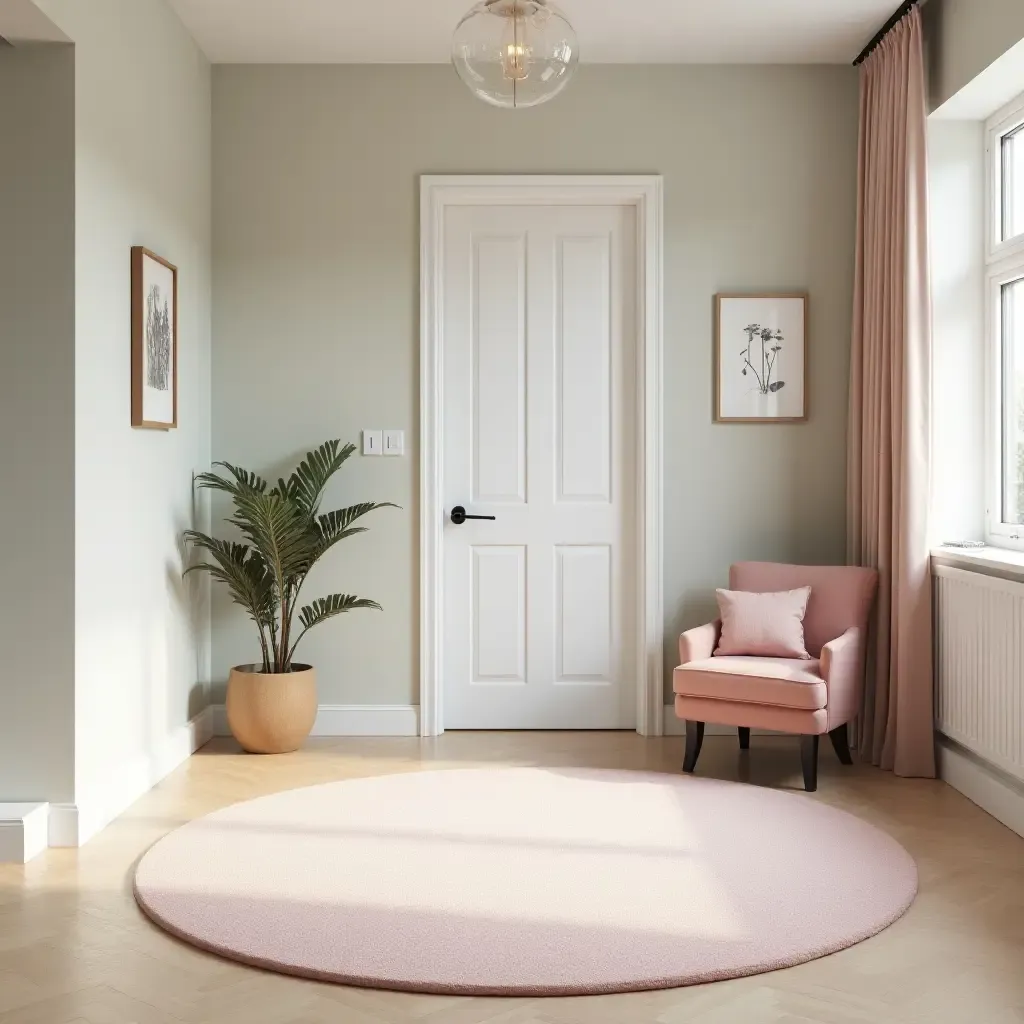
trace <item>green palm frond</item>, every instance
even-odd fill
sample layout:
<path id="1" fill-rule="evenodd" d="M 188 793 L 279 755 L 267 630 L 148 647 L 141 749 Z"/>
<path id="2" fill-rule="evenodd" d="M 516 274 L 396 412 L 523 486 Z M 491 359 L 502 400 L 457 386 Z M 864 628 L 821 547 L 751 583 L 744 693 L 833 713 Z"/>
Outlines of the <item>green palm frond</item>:
<path id="1" fill-rule="evenodd" d="M 287 481 L 279 477 L 278 482 L 272 490 L 271 493 L 285 498 L 294 501 L 296 496 L 296 485 L 294 479 Z"/>
<path id="2" fill-rule="evenodd" d="M 223 467 L 234 479 L 228 479 L 216 473 L 204 473 L 196 475 L 195 482 L 198 486 L 210 489 L 220 490 L 234 495 L 250 491 L 261 493 L 265 492 L 267 488 L 267 482 L 256 474 L 226 462 L 218 462 L 213 465 Z"/>
<path id="3" fill-rule="evenodd" d="M 299 621 L 303 628 L 289 651 L 289 664 L 298 644 L 309 630 L 330 619 L 357 609 L 368 609 L 383 610 L 377 601 L 359 598 L 353 595 L 334 594 L 316 600 L 302 608 L 299 613 Z"/>
<path id="4" fill-rule="evenodd" d="M 319 516 L 315 522 L 319 534 L 316 552 L 317 559 L 337 543 L 349 537 L 366 531 L 366 527 L 351 527 L 354 522 L 373 511 L 386 507 L 399 508 L 392 502 L 377 503 L 370 502 L 359 504 Z"/>
<path id="5" fill-rule="evenodd" d="M 215 564 L 199 563 L 185 569 L 185 575 L 198 570 L 208 571 L 214 578 L 228 585 L 233 600 L 246 609 L 257 623 L 267 625 L 274 614 L 274 581 L 261 555 L 246 544 L 220 540 L 196 531 L 186 531 L 185 540 L 194 547 L 205 549 L 214 560 Z"/>
<path id="6" fill-rule="evenodd" d="M 345 595 L 336 594 L 317 599 L 310 604 L 303 607 L 298 615 L 302 625 L 307 630 L 333 617 L 357 609 L 369 609 L 382 610 L 381 604 L 372 600 L 359 598 L 353 595 Z"/>
<path id="7" fill-rule="evenodd" d="M 330 479 L 352 455 L 357 450 L 354 444 L 343 445 L 339 439 L 326 442 L 313 452 L 308 453 L 305 459 L 300 463 L 287 482 L 280 481 L 275 491 L 295 502 L 311 516 L 318 510 L 325 489 Z"/>
<path id="8" fill-rule="evenodd" d="M 185 541 L 193 547 L 203 549 L 213 558 L 213 562 L 200 562 L 186 568 L 184 576 L 196 571 L 204 571 L 227 586 L 233 601 L 244 608 L 257 626 L 262 653 L 263 670 L 271 671 L 271 651 L 266 632 L 274 633 L 277 602 L 273 578 L 262 556 L 245 544 L 217 539 L 197 531 L 185 531 Z"/>
<path id="9" fill-rule="evenodd" d="M 279 592 L 283 595 L 309 567 L 314 540 L 308 527 L 308 521 L 299 508 L 293 503 L 275 493 L 252 491 L 235 496 L 235 513 L 231 520 L 240 530 L 249 542 L 260 552 L 274 576 Z"/>

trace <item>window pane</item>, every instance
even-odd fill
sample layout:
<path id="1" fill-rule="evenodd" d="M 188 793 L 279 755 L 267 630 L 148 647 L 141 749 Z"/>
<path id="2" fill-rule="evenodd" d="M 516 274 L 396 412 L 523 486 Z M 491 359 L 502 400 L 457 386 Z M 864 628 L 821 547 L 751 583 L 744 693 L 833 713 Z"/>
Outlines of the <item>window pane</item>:
<path id="1" fill-rule="evenodd" d="M 1008 240 L 1024 233 L 1024 125 L 1002 138 L 1003 186 L 1002 207 L 1003 241 Z"/>
<path id="2" fill-rule="evenodd" d="M 1024 279 L 1002 286 L 1003 408 L 1003 522 L 1016 525 L 1024 524 Z"/>

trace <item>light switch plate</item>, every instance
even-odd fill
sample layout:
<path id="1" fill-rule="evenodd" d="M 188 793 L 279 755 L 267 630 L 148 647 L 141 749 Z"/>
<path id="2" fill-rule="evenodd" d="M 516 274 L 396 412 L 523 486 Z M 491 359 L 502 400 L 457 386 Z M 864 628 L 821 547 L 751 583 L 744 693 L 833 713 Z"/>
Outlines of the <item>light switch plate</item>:
<path id="1" fill-rule="evenodd" d="M 362 454 L 365 456 L 380 456 L 383 452 L 383 430 L 362 430 Z"/>
<path id="2" fill-rule="evenodd" d="M 386 430 L 383 434 L 383 454 L 387 456 L 399 456 L 404 455 L 404 431 L 400 430 Z"/>

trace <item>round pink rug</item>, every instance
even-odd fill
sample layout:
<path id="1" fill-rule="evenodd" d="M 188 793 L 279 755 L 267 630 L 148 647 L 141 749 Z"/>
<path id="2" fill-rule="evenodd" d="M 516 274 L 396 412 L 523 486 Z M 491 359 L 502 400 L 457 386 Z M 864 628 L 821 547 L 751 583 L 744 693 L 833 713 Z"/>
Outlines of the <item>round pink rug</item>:
<path id="1" fill-rule="evenodd" d="M 358 985 L 425 992 L 540 995 L 606 993 L 673 987 L 764 972 L 814 959 L 861 941 L 885 928 L 906 911 L 916 893 L 916 866 L 905 849 L 878 828 L 808 797 L 750 786 L 654 773 L 564 769 L 434 770 L 356 780 L 285 792 L 223 809 L 172 832 L 143 856 L 134 886 L 139 904 L 157 923 L 186 941 L 236 960 L 291 974 Z"/>

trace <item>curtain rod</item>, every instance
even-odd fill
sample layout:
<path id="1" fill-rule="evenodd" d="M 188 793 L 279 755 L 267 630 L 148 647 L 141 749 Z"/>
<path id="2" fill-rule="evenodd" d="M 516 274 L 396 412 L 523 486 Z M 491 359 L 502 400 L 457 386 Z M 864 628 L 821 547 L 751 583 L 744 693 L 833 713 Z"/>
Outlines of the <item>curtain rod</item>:
<path id="1" fill-rule="evenodd" d="M 865 47 L 853 63 L 854 66 L 858 66 L 868 57 L 887 35 L 905 16 L 905 15 L 922 0 L 906 0 Z"/>

